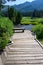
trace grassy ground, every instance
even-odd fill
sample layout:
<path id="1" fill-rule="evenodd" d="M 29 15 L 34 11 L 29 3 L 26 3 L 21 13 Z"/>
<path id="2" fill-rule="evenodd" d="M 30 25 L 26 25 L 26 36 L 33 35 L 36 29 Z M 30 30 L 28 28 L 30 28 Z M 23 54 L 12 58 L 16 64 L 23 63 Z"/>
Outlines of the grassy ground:
<path id="1" fill-rule="evenodd" d="M 27 25 L 31 24 L 36 25 L 40 23 L 42 23 L 43 25 L 43 18 L 36 18 L 26 17 L 22 17 L 21 24 L 26 24 L 24 25 L 28 24 Z"/>

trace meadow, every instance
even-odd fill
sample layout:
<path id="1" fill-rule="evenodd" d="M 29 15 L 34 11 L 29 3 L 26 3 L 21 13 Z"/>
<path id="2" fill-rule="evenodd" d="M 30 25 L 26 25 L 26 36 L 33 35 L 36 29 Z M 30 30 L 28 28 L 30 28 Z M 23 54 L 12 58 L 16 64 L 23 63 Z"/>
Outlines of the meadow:
<path id="1" fill-rule="evenodd" d="M 28 24 L 36 25 L 41 23 L 42 25 L 43 23 L 43 18 L 36 18 L 26 17 L 22 17 L 21 23 L 19 24 L 26 25 L 30 25 Z"/>

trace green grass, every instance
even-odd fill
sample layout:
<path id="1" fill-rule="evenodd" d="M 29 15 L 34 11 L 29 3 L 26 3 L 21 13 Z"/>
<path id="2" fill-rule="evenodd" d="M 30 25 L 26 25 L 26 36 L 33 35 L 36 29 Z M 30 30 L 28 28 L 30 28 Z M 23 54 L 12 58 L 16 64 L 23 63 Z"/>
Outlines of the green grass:
<path id="1" fill-rule="evenodd" d="M 42 23 L 43 25 L 43 18 L 36 18 L 26 17 L 22 17 L 21 24 L 28 25 L 30 24 L 35 25 Z"/>

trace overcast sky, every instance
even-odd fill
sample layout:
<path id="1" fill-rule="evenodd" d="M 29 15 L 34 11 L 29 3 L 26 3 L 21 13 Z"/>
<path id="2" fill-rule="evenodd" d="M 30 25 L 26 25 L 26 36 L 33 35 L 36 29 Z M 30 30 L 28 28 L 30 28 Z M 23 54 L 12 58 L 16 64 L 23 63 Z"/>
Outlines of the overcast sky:
<path id="1" fill-rule="evenodd" d="M 12 5 L 16 4 L 16 5 L 26 2 L 26 1 L 31 2 L 34 0 L 16 0 L 15 2 L 11 2 L 11 1 L 6 3 L 5 5 Z M 7 1 L 8 0 L 6 0 L 6 1 Z"/>

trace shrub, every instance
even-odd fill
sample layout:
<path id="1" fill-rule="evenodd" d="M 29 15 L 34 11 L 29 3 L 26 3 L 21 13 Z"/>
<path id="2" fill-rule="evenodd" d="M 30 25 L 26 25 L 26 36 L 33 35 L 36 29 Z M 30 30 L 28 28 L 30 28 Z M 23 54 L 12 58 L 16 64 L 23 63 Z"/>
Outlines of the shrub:
<path id="1" fill-rule="evenodd" d="M 43 25 L 41 24 L 37 25 L 31 30 L 36 34 L 36 35 L 38 39 L 43 39 Z"/>
<path id="2" fill-rule="evenodd" d="M 4 18 L 2 18 L 1 16 L 0 21 L 0 49 L 4 49 L 6 45 L 7 45 L 11 35 L 13 34 L 13 30 L 11 29 L 13 29 L 13 25 L 11 21 L 7 18 L 2 17 Z"/>

